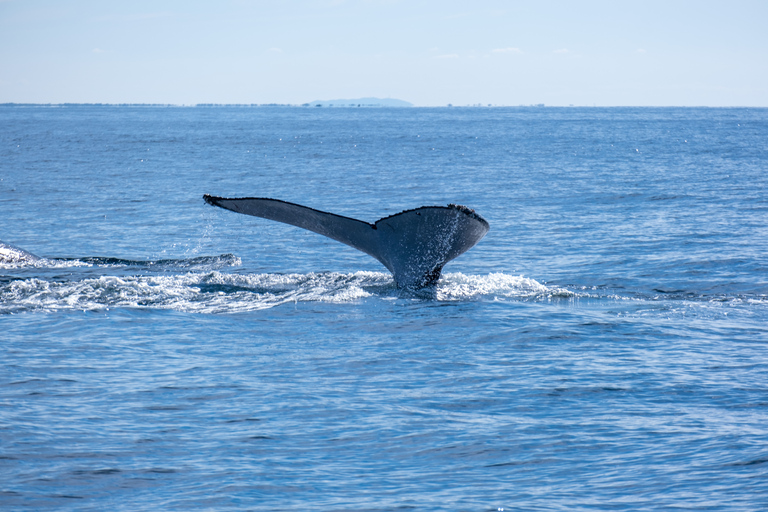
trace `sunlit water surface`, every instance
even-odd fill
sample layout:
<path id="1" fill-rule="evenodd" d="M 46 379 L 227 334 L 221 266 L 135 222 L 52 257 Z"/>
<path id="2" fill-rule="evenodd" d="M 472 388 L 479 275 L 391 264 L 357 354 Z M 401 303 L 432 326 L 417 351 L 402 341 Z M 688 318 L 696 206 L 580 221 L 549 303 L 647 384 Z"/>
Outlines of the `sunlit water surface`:
<path id="1" fill-rule="evenodd" d="M 768 505 L 768 109 L 500 108 L 385 109 L 81 107 L 0 107 L 0 238 L 43 258 L 30 264 L 4 264 L 0 270 L 0 507 L 4 510 L 394 510 L 759 510 Z M 404 209 L 449 202 L 469 205 L 490 222 L 491 231 L 479 245 L 448 265 L 434 290 L 400 291 L 378 261 L 335 242 L 302 230 L 209 207 L 202 194 L 279 198 L 371 222 Z"/>

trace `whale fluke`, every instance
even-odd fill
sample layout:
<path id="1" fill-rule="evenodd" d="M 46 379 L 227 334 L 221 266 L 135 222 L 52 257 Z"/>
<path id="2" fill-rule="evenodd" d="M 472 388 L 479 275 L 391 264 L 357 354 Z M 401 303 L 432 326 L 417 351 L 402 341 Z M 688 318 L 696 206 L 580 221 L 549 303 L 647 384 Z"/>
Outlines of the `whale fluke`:
<path id="1" fill-rule="evenodd" d="M 393 274 L 397 286 L 403 288 L 421 288 L 436 283 L 445 264 L 468 250 L 483 238 L 490 228 L 488 222 L 469 208 L 452 204 L 445 206 L 427 206 L 405 211 L 380 219 L 373 224 L 276 199 L 262 198 L 225 198 L 206 195 L 202 197 L 209 204 L 239 213 L 260 217 L 300 227 L 328 237 L 357 249 L 377 259 Z"/>
<path id="2" fill-rule="evenodd" d="M 6 244 L 0 241 L 0 264 L 9 264 L 14 265 L 25 264 L 40 260 L 41 258 L 19 248 L 9 244 Z"/>

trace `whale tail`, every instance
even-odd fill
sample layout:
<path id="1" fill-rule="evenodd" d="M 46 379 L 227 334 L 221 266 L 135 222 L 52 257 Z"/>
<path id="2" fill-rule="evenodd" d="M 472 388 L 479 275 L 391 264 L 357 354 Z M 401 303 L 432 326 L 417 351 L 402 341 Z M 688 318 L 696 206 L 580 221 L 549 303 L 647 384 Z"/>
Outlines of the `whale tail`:
<path id="1" fill-rule="evenodd" d="M 380 219 L 373 224 L 350 218 L 275 199 L 261 198 L 225 198 L 206 195 L 202 197 L 209 204 L 239 213 L 260 217 L 300 227 L 344 243 L 377 259 L 393 274 L 397 286 L 403 288 L 422 288 L 436 283 L 445 264 L 468 250 L 484 237 L 490 228 L 488 222 L 469 208 L 453 204 L 446 206 L 427 206 L 406 211 Z"/>

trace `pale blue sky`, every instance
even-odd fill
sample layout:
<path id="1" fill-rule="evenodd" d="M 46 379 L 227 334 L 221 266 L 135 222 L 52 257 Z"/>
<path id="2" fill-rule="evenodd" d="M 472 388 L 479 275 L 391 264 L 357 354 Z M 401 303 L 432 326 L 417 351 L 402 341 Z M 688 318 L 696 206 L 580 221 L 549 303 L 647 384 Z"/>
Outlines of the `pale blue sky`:
<path id="1" fill-rule="evenodd" d="M 359 1 L 327 0 L 282 2 L 253 0 L 171 1 L 0 0 L 0 102 L 210 103 L 301 103 L 313 100 L 372 96 L 400 98 L 421 106 L 453 104 L 648 105 L 768 106 L 768 1 L 528 1 Z"/>

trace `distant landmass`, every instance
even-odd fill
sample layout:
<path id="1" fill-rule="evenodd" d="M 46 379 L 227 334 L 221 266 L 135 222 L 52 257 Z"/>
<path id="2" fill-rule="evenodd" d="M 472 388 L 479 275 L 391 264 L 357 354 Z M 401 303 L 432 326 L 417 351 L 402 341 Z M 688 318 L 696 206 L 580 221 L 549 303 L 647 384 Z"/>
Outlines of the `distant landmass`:
<path id="1" fill-rule="evenodd" d="M 379 98 L 367 97 L 369 98 L 347 99 L 325 100 L 319 100 L 311 102 L 305 105 L 316 107 L 411 107 L 414 105 L 409 102 L 397 99 L 389 98 Z"/>

